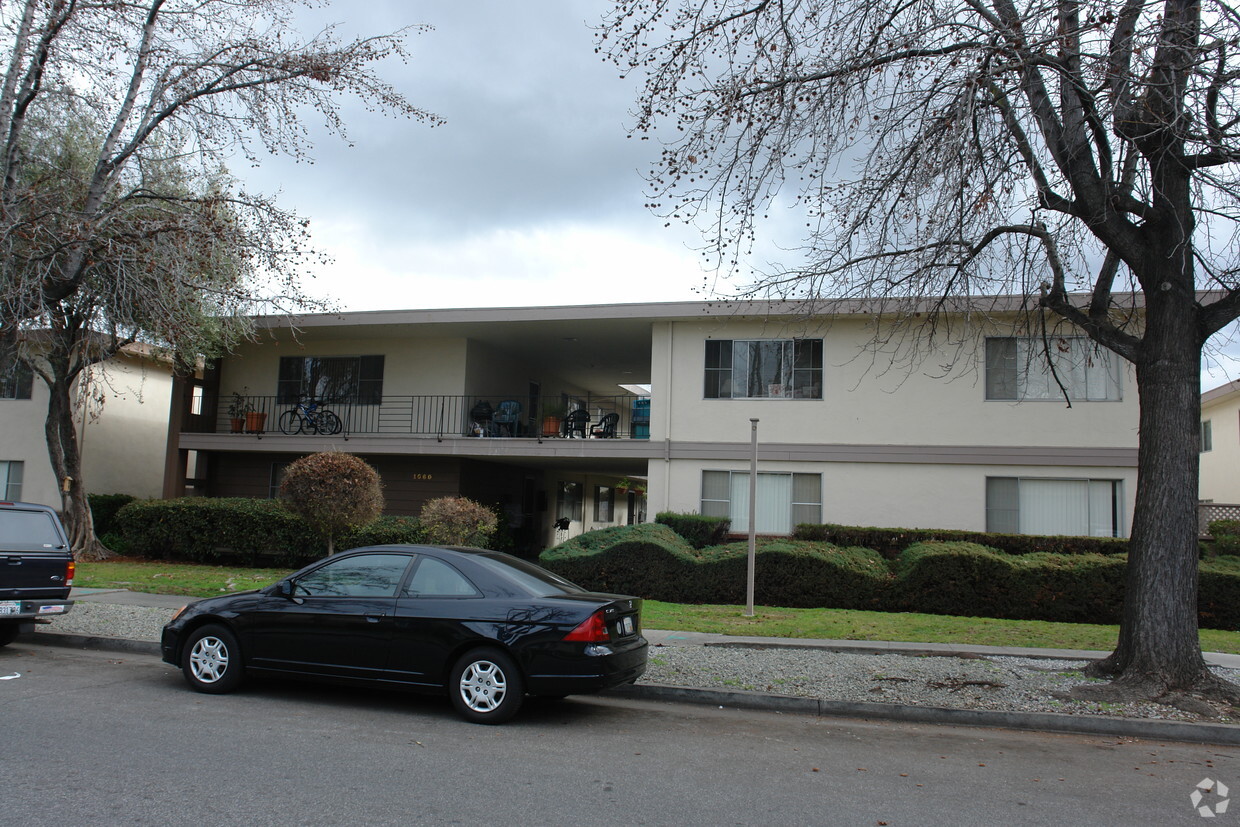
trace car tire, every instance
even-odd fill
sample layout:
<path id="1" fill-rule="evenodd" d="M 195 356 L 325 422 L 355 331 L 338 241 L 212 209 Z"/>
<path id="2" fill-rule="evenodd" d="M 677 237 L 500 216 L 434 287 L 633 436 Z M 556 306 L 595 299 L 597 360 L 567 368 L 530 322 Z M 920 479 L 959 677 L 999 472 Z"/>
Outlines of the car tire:
<path id="1" fill-rule="evenodd" d="M 234 635 L 225 627 L 218 625 L 206 625 L 194 631 L 187 640 L 182 654 L 182 670 L 186 680 L 197 691 L 213 694 L 220 694 L 232 691 L 242 683 L 243 675 L 240 648 Z"/>
<path id="2" fill-rule="evenodd" d="M 501 650 L 493 648 L 478 648 L 465 653 L 456 663 L 450 673 L 448 687 L 452 704 L 460 715 L 471 723 L 498 724 L 510 720 L 521 707 L 524 697 L 524 681 L 519 669 L 511 657 Z"/>
<path id="3" fill-rule="evenodd" d="M 7 645 L 15 640 L 20 630 L 20 623 L 0 623 L 0 647 Z"/>

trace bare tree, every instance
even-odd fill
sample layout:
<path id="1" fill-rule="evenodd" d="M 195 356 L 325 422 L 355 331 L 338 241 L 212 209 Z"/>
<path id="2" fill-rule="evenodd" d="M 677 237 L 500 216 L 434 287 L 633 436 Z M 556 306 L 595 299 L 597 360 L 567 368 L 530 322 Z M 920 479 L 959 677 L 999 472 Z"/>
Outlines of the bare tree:
<path id="1" fill-rule="evenodd" d="M 599 46 L 624 69 L 647 75 L 635 131 L 668 137 L 652 177 L 654 209 L 704 224 L 713 252 L 724 267 L 738 263 L 771 207 L 796 205 L 808 219 L 798 263 L 754 274 L 751 290 L 798 298 L 873 296 L 902 323 L 919 324 L 959 299 L 1004 293 L 1030 296 L 1032 306 L 1083 329 L 1092 339 L 1135 364 L 1140 400 L 1139 476 L 1130 545 L 1126 599 L 1118 648 L 1093 670 L 1115 678 L 1101 693 L 1155 697 L 1192 690 L 1237 698 L 1236 687 L 1213 679 L 1200 656 L 1196 619 L 1199 372 L 1203 344 L 1240 313 L 1237 267 L 1237 164 L 1240 160 L 1240 111 L 1237 106 L 1239 16 L 1228 3 L 1191 0 L 1092 2 L 1076 0 L 874 0 L 625 0 L 604 22 Z M 899 315 L 918 298 L 930 316 Z M 1134 293 L 1144 312 L 1129 312 Z"/>
<path id="2" fill-rule="evenodd" d="M 310 147 L 304 118 L 316 114 L 331 130 L 344 135 L 339 102 L 349 95 L 376 109 L 434 124 L 437 118 L 417 108 L 375 75 L 374 66 L 386 57 L 405 57 L 403 38 L 416 29 L 340 43 L 330 29 L 301 39 L 290 22 L 297 0 L 27 0 L 0 6 L 3 63 L 0 101 L 0 376 L 22 355 L 53 389 L 53 407 L 65 405 L 69 388 L 85 367 L 140 338 L 192 356 L 195 347 L 214 348 L 245 331 L 233 314 L 303 307 L 296 285 L 300 267 L 310 254 L 306 222 L 263 196 L 243 192 L 224 173 L 232 154 L 256 163 L 264 152 L 306 157 Z M 66 515 L 78 553 L 96 553 L 76 458 L 71 411 L 48 412 L 49 451 L 62 488 Z M 42 335 L 23 338 L 23 330 L 43 330 Z"/>

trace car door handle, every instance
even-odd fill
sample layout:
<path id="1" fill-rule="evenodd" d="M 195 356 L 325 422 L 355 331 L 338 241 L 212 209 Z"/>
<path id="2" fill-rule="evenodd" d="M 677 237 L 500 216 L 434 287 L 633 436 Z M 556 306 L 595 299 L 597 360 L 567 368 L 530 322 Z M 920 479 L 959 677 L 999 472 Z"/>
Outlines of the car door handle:
<path id="1" fill-rule="evenodd" d="M 368 614 L 364 616 L 368 623 L 377 623 L 387 615 L 383 614 Z"/>

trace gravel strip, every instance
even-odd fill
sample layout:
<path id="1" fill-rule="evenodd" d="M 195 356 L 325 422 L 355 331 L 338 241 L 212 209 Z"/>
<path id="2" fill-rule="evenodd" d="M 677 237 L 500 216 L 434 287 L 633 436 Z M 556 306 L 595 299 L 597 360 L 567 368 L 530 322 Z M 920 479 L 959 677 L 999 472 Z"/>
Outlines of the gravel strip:
<path id="1" fill-rule="evenodd" d="M 677 645 L 652 647 L 648 670 L 639 683 L 755 692 L 836 701 L 856 701 L 992 711 L 1035 712 L 1240 724 L 1240 717 L 1221 709 L 1222 717 L 1210 718 L 1156 703 L 1116 704 L 1062 700 L 1051 695 L 1090 681 L 1081 673 L 1086 661 L 996 657 L 972 658 L 851 653 L 812 648 Z M 172 617 L 172 609 L 78 602 L 69 614 L 37 629 L 41 631 L 159 642 L 162 626 Z M 1216 674 L 1240 683 L 1240 670 L 1211 667 Z"/>
<path id="2" fill-rule="evenodd" d="M 1057 699 L 1050 694 L 1092 681 L 1082 674 L 1086 661 L 987 656 L 974 658 L 845 653 L 815 648 L 708 646 L 661 646 L 652 648 L 648 670 L 639 682 L 687 687 L 742 690 L 834 701 L 868 702 L 978 710 L 1056 713 L 1186 721 L 1236 722 L 1229 716 L 1211 718 L 1155 703 L 1114 704 Z M 1240 682 L 1240 670 L 1211 667 L 1221 677 Z"/>

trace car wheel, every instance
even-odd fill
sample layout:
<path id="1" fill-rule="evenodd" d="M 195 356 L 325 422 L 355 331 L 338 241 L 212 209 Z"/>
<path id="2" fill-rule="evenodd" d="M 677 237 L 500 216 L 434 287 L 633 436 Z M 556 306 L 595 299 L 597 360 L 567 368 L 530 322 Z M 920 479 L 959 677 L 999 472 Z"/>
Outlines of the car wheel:
<path id="1" fill-rule="evenodd" d="M 452 702 L 458 713 L 471 722 L 489 724 L 503 723 L 513 717 L 523 703 L 524 691 L 523 679 L 515 662 L 505 652 L 492 648 L 480 648 L 468 652 L 457 661 L 451 672 L 448 686 Z"/>
<path id="2" fill-rule="evenodd" d="M 301 432 L 303 424 L 302 419 L 296 410 L 287 410 L 281 414 L 279 421 L 279 428 L 281 432 L 287 435 L 293 435 Z"/>
<path id="3" fill-rule="evenodd" d="M 16 623 L 4 623 L 0 625 L 0 646 L 4 646 L 14 641 L 19 632 L 20 624 Z"/>
<path id="4" fill-rule="evenodd" d="M 182 672 L 190 686 L 201 692 L 219 694 L 232 691 L 240 685 L 243 675 L 239 646 L 234 635 L 228 629 L 218 625 L 207 625 L 196 630 L 188 639 L 183 654 Z"/>

